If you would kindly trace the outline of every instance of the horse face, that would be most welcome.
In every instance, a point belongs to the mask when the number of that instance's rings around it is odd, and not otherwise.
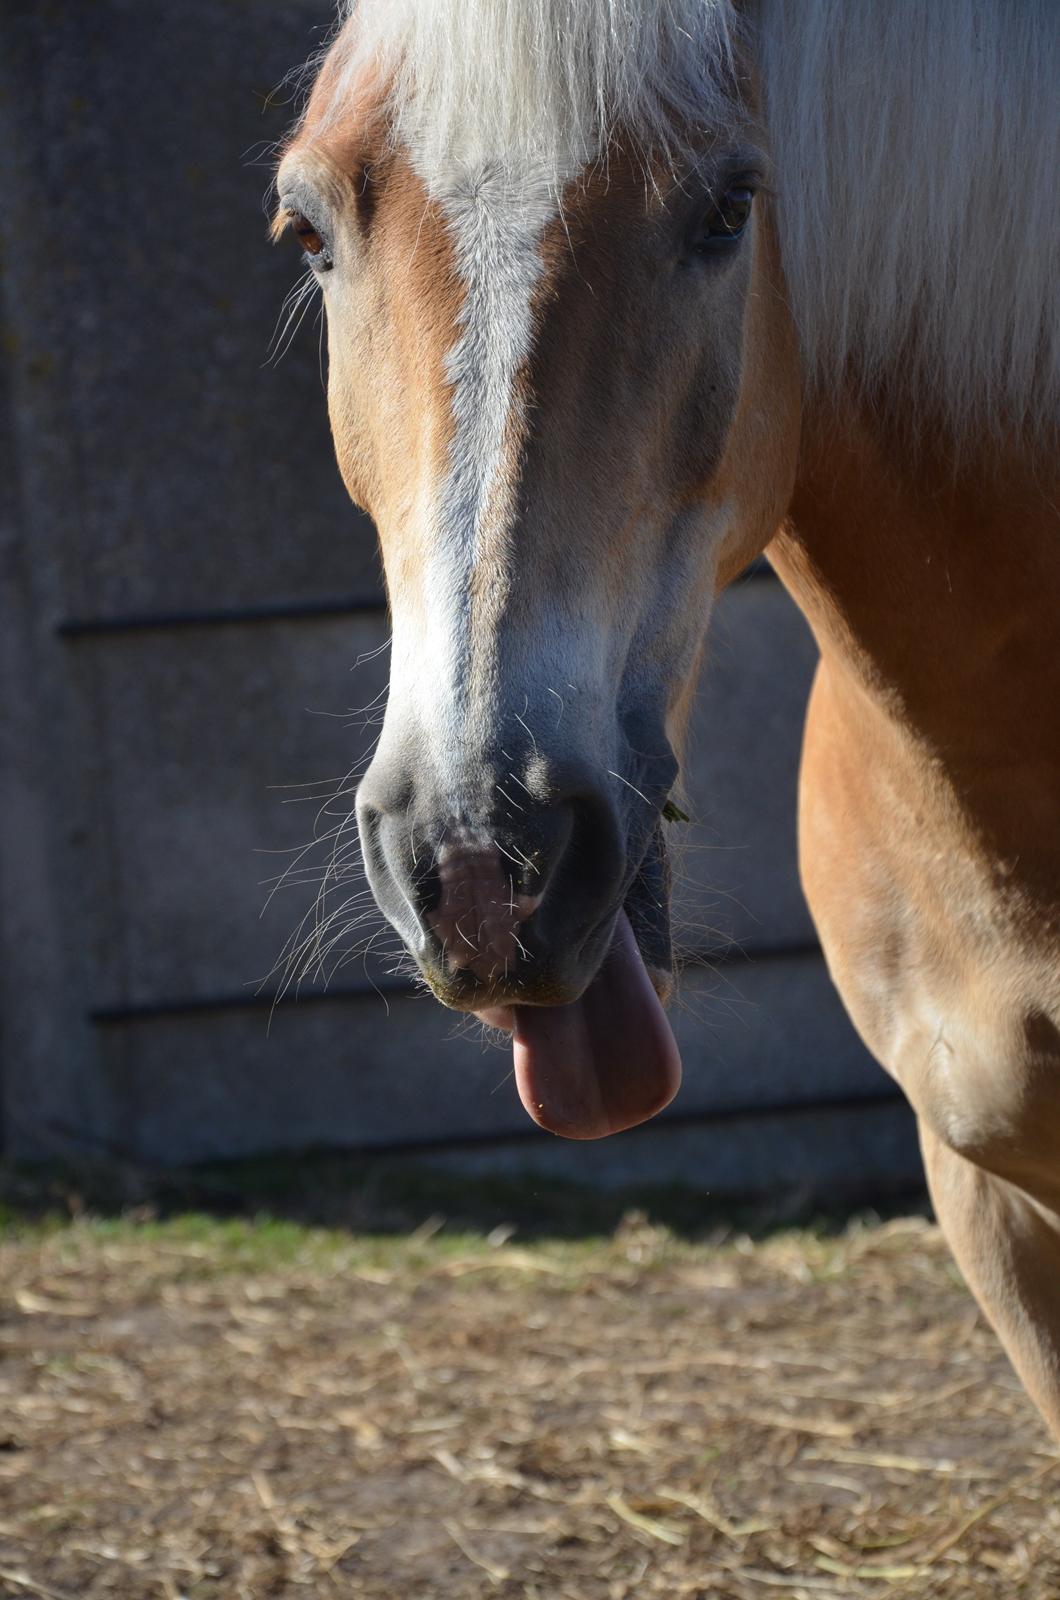
[[[676,746],[715,589],[764,546],[784,513],[793,474],[798,411],[795,359],[759,185],[763,159],[753,147],[713,143],[674,174],[614,147],[605,165],[564,181],[489,160],[423,172],[410,152],[389,148],[364,116],[324,127],[314,124],[313,105],[279,172],[279,195],[319,271],[327,307],[330,412],[340,466],[352,497],[372,514],[379,530],[393,621],[391,685],[382,738],[357,795],[358,818],[371,889],[440,1000],[514,1031],[517,1078],[525,1106],[546,1127],[586,1138],[643,1120],[674,1093],[679,1063],[658,999],[671,984],[668,881],[661,813],[677,774]]]

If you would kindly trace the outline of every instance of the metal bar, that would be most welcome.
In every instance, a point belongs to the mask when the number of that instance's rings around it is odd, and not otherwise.
[[[58,623],[55,630],[58,637],[70,640],[141,632],[292,621],[358,615],[386,615],[386,601],[378,592],[326,600],[269,604],[208,610],[182,610],[123,614],[111,617],[67,618]]]
[[[163,998],[149,1001],[99,1006],[89,1011],[87,1020],[98,1025],[114,1025],[244,1010],[271,1010],[275,1004],[291,1010],[295,1005],[357,1001],[381,995],[393,996],[412,995],[420,992],[418,985],[403,977],[382,976],[376,981],[366,978],[364,982],[326,989],[306,989],[277,1001],[273,992],[223,993],[203,996]]]
[[[101,1025],[114,1025],[230,1011],[271,1009],[277,1002],[272,991],[226,993],[198,996],[162,998],[142,1002],[118,1003],[93,1008],[88,1015],[90,1022]],[[423,986],[415,980],[399,975],[380,973],[373,976],[366,974],[363,980],[326,989],[308,988],[278,1003],[288,1009],[297,1004],[338,1003],[370,999],[378,995],[395,996],[423,994]],[[821,955],[819,944],[809,941],[775,946],[761,946],[751,950],[732,948],[694,952],[684,957],[679,965],[681,971],[700,966],[714,967],[750,964],[757,961],[802,959]]]
[[[66,618],[58,623],[55,630],[58,637],[72,640],[129,633],[304,620],[352,615],[383,615],[388,607],[381,593],[374,592],[319,601],[290,602],[203,610],[194,609],[120,614],[112,617]],[[764,557],[758,557],[736,581],[775,580],[775,574]]]
[[[898,1085],[889,1084],[876,1092],[853,1096],[823,1096],[817,1099],[762,1102],[684,1112],[665,1112],[654,1120],[649,1131],[656,1132],[669,1127],[703,1127],[740,1121],[752,1122],[771,1117],[870,1112],[905,1104],[911,1122],[913,1113]],[[257,1153],[253,1160],[267,1160],[270,1156],[312,1158],[332,1156],[370,1160],[448,1152],[550,1141],[553,1137],[527,1120],[523,1125],[504,1131],[466,1133],[462,1135],[371,1143],[315,1143],[302,1149],[275,1148]],[[86,1138],[82,1131],[52,1122],[47,1130],[50,1136],[60,1135],[69,1153],[90,1151],[93,1155],[138,1164],[134,1153],[122,1146],[96,1138]]]
[[[768,580],[779,582],[776,573],[766,556],[762,554],[755,558],[737,577],[734,581],[738,585],[749,581]]]

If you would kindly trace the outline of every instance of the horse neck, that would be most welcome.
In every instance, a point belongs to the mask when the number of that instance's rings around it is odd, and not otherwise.
[[[915,449],[874,412],[851,403],[843,407],[808,409],[790,518],[769,553],[814,631],[831,674],[849,685],[863,715],[886,721],[899,737],[942,758],[957,784],[998,763],[1045,763],[1060,781],[1060,655],[1056,643],[1056,619],[1060,612],[1060,484],[1055,466],[1014,444],[969,440],[957,455],[939,430],[919,429]]]

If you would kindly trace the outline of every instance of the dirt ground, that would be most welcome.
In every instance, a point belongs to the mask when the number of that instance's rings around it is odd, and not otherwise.
[[[0,1594],[7,1600],[377,1597],[381,1600],[666,1600],[1055,1599],[1060,1595],[1060,1462],[958,1279],[935,1229],[921,1217],[847,1226],[833,1235],[794,1229],[756,1241],[734,1232],[691,1241],[634,1212],[607,1236],[578,1239],[453,1229],[436,1215],[411,1233],[377,1234],[277,1220],[176,1215],[160,1221],[150,1215],[42,1221],[8,1214],[0,1243]]]

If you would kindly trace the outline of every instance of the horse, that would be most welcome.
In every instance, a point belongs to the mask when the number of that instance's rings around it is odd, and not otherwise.
[[[667,833],[691,688],[715,596],[764,551],[809,621],[821,653],[807,713],[799,796],[800,872],[828,965],[857,1030],[914,1107],[934,1209],[961,1270],[1050,1429],[1060,1438],[1060,480],[1060,277],[1056,270],[1060,28],[1052,0],[863,0],[363,0],[343,9],[278,167],[274,235],[292,228],[326,307],[329,415],[344,483],[378,527],[393,627],[390,691],[379,746],[356,792],[355,812],[372,893],[438,999],[511,1034],[518,1091],[531,1118],[569,1139],[599,1138],[652,1117],[676,1092],[681,1065],[665,1013],[672,983]]]

